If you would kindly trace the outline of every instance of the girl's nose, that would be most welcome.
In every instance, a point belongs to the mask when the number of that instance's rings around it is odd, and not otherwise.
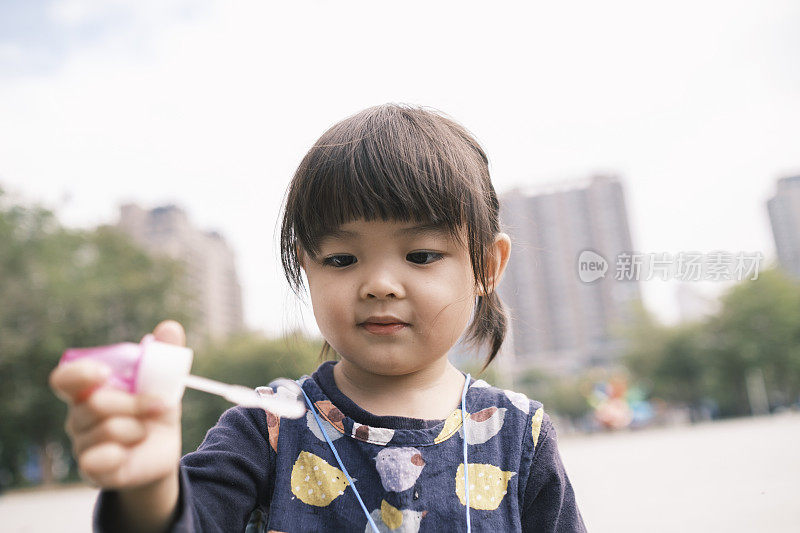
[[[385,268],[378,268],[370,271],[359,289],[361,299],[380,299],[405,298],[405,290],[402,284],[392,272]]]

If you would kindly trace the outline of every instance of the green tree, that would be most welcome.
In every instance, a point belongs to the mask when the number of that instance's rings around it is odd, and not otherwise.
[[[729,289],[720,299],[721,306],[717,314],[699,322],[669,326],[660,325],[642,309],[626,332],[629,348],[623,361],[639,382],[653,395],[673,403],[686,404],[696,414],[701,405],[709,399],[715,401],[721,416],[738,416],[751,414],[751,405],[747,387],[748,374],[763,375],[770,406],[774,407],[797,401],[800,390],[800,283],[788,277],[778,269],[772,268],[762,272],[757,280],[744,281]]]
[[[553,375],[538,369],[532,369],[519,375],[517,386],[517,390],[542,403],[547,413],[569,420],[573,425],[592,411],[588,401],[588,393],[591,389],[592,380],[589,372],[577,375]]]
[[[626,366],[639,384],[648,389],[651,395],[673,404],[688,406],[693,417],[697,417],[709,393],[708,387],[711,343],[706,324],[702,322],[693,322],[672,326],[666,326],[659,323],[641,307],[627,332],[629,342],[627,351],[623,359]]]
[[[38,450],[44,479],[49,482],[51,449],[71,449],[63,430],[66,408],[48,388],[47,379],[64,349],[74,346],[89,346],[138,339],[166,316],[188,323],[180,265],[169,260],[152,258],[111,227],[103,227],[88,231],[69,230],[61,226],[52,212],[37,206],[14,205],[0,190],[0,420],[0,467],[15,485],[22,482],[21,465],[30,450]]]
[[[269,339],[254,333],[243,333],[227,340],[206,346],[195,354],[192,372],[197,375],[231,384],[245,385],[249,387],[266,386],[273,380],[281,377],[296,379],[303,375],[312,373],[318,364],[321,340],[311,339],[295,334],[279,339]],[[183,401],[182,427],[183,431],[183,453],[194,451],[202,441],[208,429],[215,425],[221,414],[232,405],[225,400],[202,392],[187,389]]]
[[[723,414],[728,415],[750,414],[746,385],[747,374],[753,370],[762,370],[771,406],[775,406],[797,400],[800,390],[800,283],[786,276],[781,270],[773,268],[763,271],[757,280],[746,281],[735,286],[723,296],[721,311],[709,321],[708,328],[713,340],[711,350],[713,395],[718,399]]]

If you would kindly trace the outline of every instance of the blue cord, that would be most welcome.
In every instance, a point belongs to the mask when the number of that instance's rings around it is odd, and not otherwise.
[[[466,406],[466,395],[471,376],[468,373],[466,376],[464,388],[462,392],[462,421],[464,468],[465,495],[466,511],[467,532],[471,533],[471,526],[469,502],[469,481],[468,470],[466,428],[466,419],[467,415]]]
[[[354,483],[327,433],[310,399],[304,390],[300,387],[307,404],[313,414],[319,428],[335,457],[351,487],[374,532],[380,533],[357,490]],[[461,404],[462,410],[463,454],[464,458],[464,474],[466,511],[467,533],[471,533],[471,524],[469,502],[469,482],[466,431],[466,394],[468,389],[471,376],[467,373],[462,394]]]
[[[370,525],[375,533],[380,533],[357,490],[354,483],[339,456],[335,448],[327,434],[327,432],[323,426],[319,417],[309,398],[301,386],[300,388],[308,405],[312,412],[323,436],[327,442],[352,489],[361,507],[365,514]]]

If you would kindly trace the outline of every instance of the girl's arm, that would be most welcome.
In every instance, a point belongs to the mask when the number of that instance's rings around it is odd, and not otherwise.
[[[166,405],[158,397],[131,393],[105,386],[112,372],[108,366],[90,359],[81,359],[58,365],[50,374],[49,383],[55,394],[67,404],[68,412],[65,429],[71,440],[73,452],[83,477],[98,487],[119,490],[118,523],[125,526],[113,530],[161,531],[168,525],[174,514],[178,496],[177,475],[181,449],[181,404]],[[155,328],[154,335],[157,340],[183,346],[185,338],[182,327],[175,321],[164,321]]]
[[[140,488],[116,492],[108,491],[105,505],[106,509],[104,522],[95,520],[95,531],[109,530],[122,533],[127,531],[136,532],[150,531],[157,532],[167,531],[175,520],[175,514],[180,511],[178,507],[179,497],[179,474],[176,470],[174,475]]]
[[[523,532],[529,533],[536,532],[585,532],[586,529],[578,507],[573,489],[566,472],[557,447],[556,432],[546,412],[543,416],[540,434],[535,449],[524,497],[524,502],[521,519]]]
[[[174,477],[178,490],[175,513],[164,531],[243,531],[252,512],[257,506],[265,504],[270,496],[274,452],[269,444],[266,415],[263,410],[235,407],[223,413],[217,424],[209,430],[203,442],[196,451],[188,454],[181,459],[179,476]],[[122,496],[114,491],[104,491],[100,496],[95,511],[95,531],[118,531],[115,519]]]

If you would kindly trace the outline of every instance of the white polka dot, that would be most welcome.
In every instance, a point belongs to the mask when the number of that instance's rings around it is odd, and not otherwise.
[[[297,485],[295,488],[296,491],[299,491],[300,489],[299,485],[298,487]]]
[[[320,481],[318,481],[317,484],[320,485],[323,483]]]
[[[481,495],[479,494],[478,494],[476,499],[479,500],[481,499]]]
[[[316,471],[320,469],[319,468],[318,466],[314,466],[314,468],[312,468]]]
[[[483,472],[479,472],[478,476],[481,477],[485,476],[484,475],[484,473]]]
[[[308,474],[306,477],[305,475],[304,481],[308,481],[310,480],[310,476]]]
[[[470,486],[470,490],[474,490],[475,486],[471,484]]]
[[[313,494],[313,489],[309,489],[308,492],[309,495]]]
[[[323,493],[321,496],[323,499],[326,498],[326,495]]]
[[[300,464],[299,469],[303,470],[301,469],[304,469],[304,467],[305,466],[301,465]]]
[[[487,484],[484,488],[485,491],[489,491],[490,490],[490,486],[488,485]]]

